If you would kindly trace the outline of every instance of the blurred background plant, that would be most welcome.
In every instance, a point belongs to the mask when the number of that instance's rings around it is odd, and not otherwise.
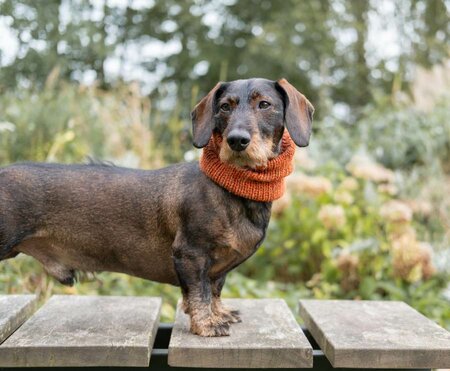
[[[450,3],[444,0],[360,1],[345,0],[275,1],[194,0],[180,1],[96,1],[52,0],[44,2],[25,0],[0,0],[0,167],[18,161],[83,162],[90,157],[132,167],[155,168],[183,160],[196,160],[200,152],[191,148],[189,110],[217,81],[260,76],[274,79],[285,76],[316,105],[313,139],[309,148],[296,150],[297,171],[287,181],[287,193],[275,203],[267,239],[256,255],[230,274],[224,290],[225,297],[284,297],[294,310],[299,297],[404,300],[450,330],[450,93]],[[38,292],[43,301],[53,293],[84,294],[156,295],[164,297],[163,320],[171,321],[180,291],[176,288],[114,273],[80,274],[80,283],[68,289],[46,276],[39,264],[26,256],[0,263],[0,293]]]

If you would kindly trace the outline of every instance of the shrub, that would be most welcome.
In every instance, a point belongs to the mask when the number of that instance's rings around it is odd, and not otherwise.
[[[429,242],[421,241],[421,234],[417,229],[419,219],[423,228],[423,212],[427,212],[428,208],[414,209],[408,202],[397,199],[394,173],[378,164],[353,159],[347,169],[334,169],[332,180],[317,174],[330,173],[328,169],[317,170],[314,176],[298,173],[288,178],[288,193],[280,200],[275,202],[273,219],[270,225],[266,240],[255,256],[238,269],[245,275],[261,281],[272,280],[297,284],[304,283],[314,298],[388,299],[404,300],[446,326],[450,326],[450,302],[444,296],[444,291],[449,278],[448,273],[436,271],[432,261],[433,250]]]
[[[376,108],[370,107],[366,109],[365,115],[356,124],[346,124],[334,119],[328,119],[322,122],[315,122],[316,134],[311,143],[313,157],[323,163],[330,161],[337,161],[342,165],[347,164],[356,153],[368,154],[378,162],[391,169],[410,169],[419,165],[428,165],[438,159],[445,168],[450,169],[450,122],[448,118],[450,114],[450,100],[446,99],[436,106],[431,112],[423,112],[416,109],[411,105],[407,106],[394,107],[390,105],[383,105]]]

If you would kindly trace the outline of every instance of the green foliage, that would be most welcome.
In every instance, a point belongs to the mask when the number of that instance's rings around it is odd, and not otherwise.
[[[319,158],[321,162],[336,161],[342,165],[348,163],[355,153],[370,154],[375,160],[392,169],[401,169],[408,170],[418,166],[429,166],[437,160],[443,165],[450,163],[450,122],[447,118],[450,112],[450,100],[446,99],[436,105],[431,112],[424,112],[416,109],[410,104],[404,106],[396,107],[386,103],[376,107],[368,107],[357,124],[351,125],[330,118],[323,122],[316,123],[317,132],[312,144],[313,155]]]
[[[18,52],[10,61],[1,60],[0,85],[7,88],[31,84],[44,85],[46,77],[55,66],[59,67],[64,78],[82,82],[84,73],[97,80],[102,87],[107,87],[118,78],[137,79],[147,84],[149,80],[162,80],[161,84],[150,83],[148,89],[157,89],[160,96],[166,90],[189,102],[193,86],[199,86],[202,95],[210,90],[218,80],[262,76],[274,79],[285,77],[302,90],[317,106],[316,118],[329,113],[331,102],[340,102],[358,110],[373,100],[373,91],[389,93],[395,75],[407,81],[411,64],[432,65],[448,57],[449,9],[444,0],[405,0],[381,6],[376,2],[347,0],[314,0],[306,1],[284,0],[265,1],[253,0],[241,1],[219,0],[211,2],[203,0],[162,0],[143,2],[74,1],[70,0],[59,1],[3,0],[0,4],[0,11],[13,36],[17,36]],[[393,48],[398,55],[385,54],[370,49],[374,33],[380,32],[384,27],[398,39]],[[118,71],[109,74],[107,65],[119,65]],[[374,29],[370,38],[370,27],[377,23],[380,30]]]
[[[78,162],[86,161],[88,157],[110,160],[114,159],[115,163],[135,167],[147,167],[161,166],[163,155],[173,161],[182,158],[182,147],[166,148],[158,136],[162,130],[151,130],[151,124],[156,128],[162,127],[159,121],[163,119],[156,111],[151,122],[151,100],[142,96],[137,85],[119,86],[113,91],[109,92],[93,87],[84,87],[58,81],[58,70],[54,70],[48,79],[45,88],[40,90],[28,89],[18,89],[9,91],[0,97],[0,166],[19,161]],[[183,124],[175,116],[164,133],[175,141],[181,130]]]
[[[0,106],[2,126],[0,126],[1,141],[0,154],[0,163],[6,164],[11,162],[29,160],[42,161],[49,160],[58,155],[59,161],[79,161],[89,154],[98,157],[102,156],[101,150],[104,137],[103,129],[99,119],[91,109],[94,104],[91,94],[79,94],[74,87],[58,89],[46,89],[38,94],[27,90],[11,91],[1,96]]]
[[[405,107],[394,109],[383,109],[372,113],[359,123],[354,135],[358,135],[360,139],[359,145],[361,146],[365,143],[368,151],[374,154],[375,158],[389,168],[398,169],[410,169],[414,166],[418,166],[431,164],[434,160],[439,159],[444,163],[450,162],[450,122],[447,118],[450,111],[450,101],[446,100],[435,106],[432,112],[427,113],[418,111],[411,107]],[[372,140],[378,136],[384,140]]]
[[[2,83],[14,87],[26,81],[44,86],[46,78],[55,67],[60,66],[62,76],[67,79],[79,79],[81,71],[93,70],[101,83],[105,84],[104,63],[107,55],[111,55],[115,50],[114,36],[107,39],[108,27],[119,14],[117,7],[102,6],[103,17],[94,21],[94,5],[90,2],[86,2],[51,0],[43,2],[25,0],[18,2],[6,0],[0,2],[0,14],[7,19],[13,30],[17,33],[20,50],[20,57],[16,56],[15,62],[3,67],[0,75]]]

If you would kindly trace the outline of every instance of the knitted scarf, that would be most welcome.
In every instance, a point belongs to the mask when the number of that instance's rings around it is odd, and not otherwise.
[[[282,138],[281,151],[278,156],[268,161],[266,168],[254,169],[242,168],[225,163],[220,160],[219,155],[222,138],[220,134],[215,133],[203,151],[200,161],[200,168],[210,179],[230,192],[241,197],[255,201],[266,202],[273,201],[279,198],[283,195],[285,189],[284,178],[293,172],[293,158],[295,151],[295,145],[286,130]]]

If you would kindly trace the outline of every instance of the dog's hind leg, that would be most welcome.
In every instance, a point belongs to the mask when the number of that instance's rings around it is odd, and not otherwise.
[[[62,284],[71,286],[76,282],[75,272],[72,268],[67,266],[57,258],[57,254],[55,254],[55,245],[45,238],[36,237],[24,241],[16,247],[16,250],[25,254],[33,257],[41,263],[46,272],[57,280]]]

